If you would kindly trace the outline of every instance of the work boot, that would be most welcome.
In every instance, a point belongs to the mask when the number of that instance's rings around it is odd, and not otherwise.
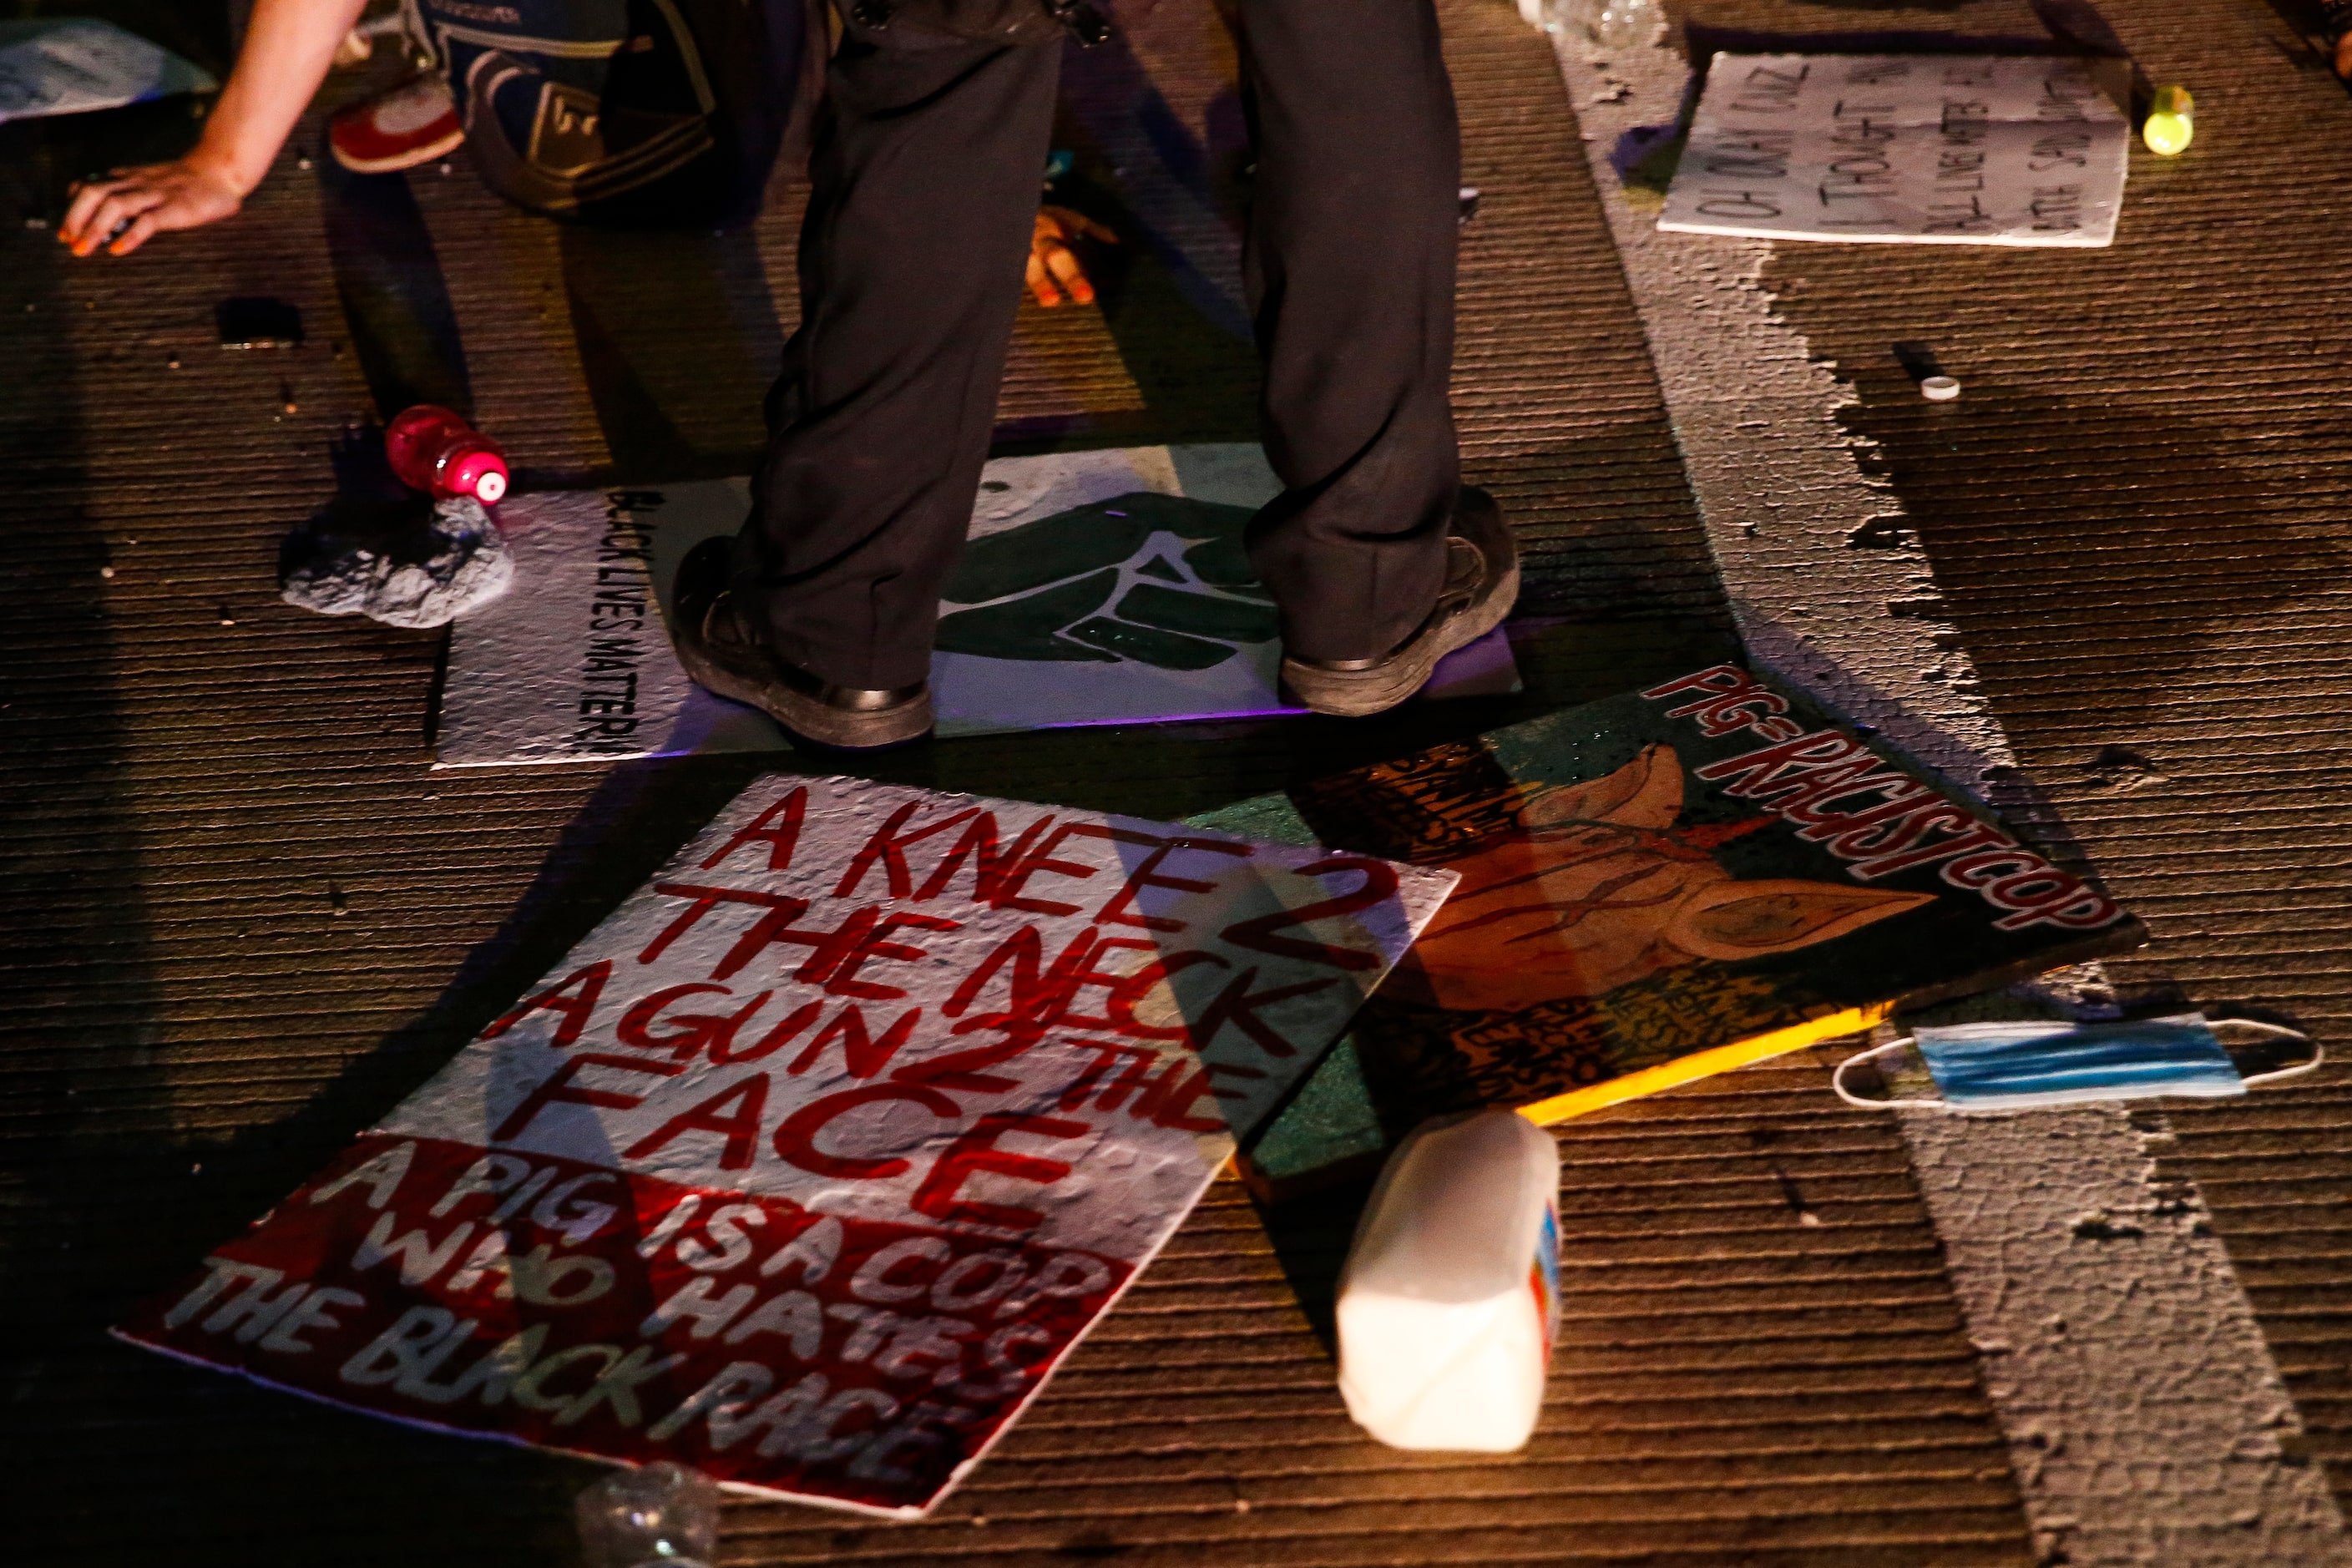
[[[1414,633],[1383,658],[1323,662],[1286,657],[1281,667],[1283,683],[1296,700],[1319,713],[1345,717],[1370,716],[1400,705],[1422,689],[1440,658],[1496,627],[1513,607],[1520,587],[1520,571],[1516,542],[1494,499],[1481,489],[1461,489],[1447,539],[1447,573],[1434,606]]]
[[[933,727],[933,707],[926,682],[898,689],[856,689],[833,685],[782,661],[755,638],[736,610],[730,584],[732,542],[719,537],[699,543],[681,564],[676,585],[673,640],[681,663],[692,679],[708,690],[767,712],[796,741],[840,750],[879,749],[919,740]]]

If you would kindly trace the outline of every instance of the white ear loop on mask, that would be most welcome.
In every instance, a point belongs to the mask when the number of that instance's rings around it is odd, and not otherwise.
[[[2218,1034],[2225,1027],[2247,1029],[2271,1037],[2301,1040],[2312,1046],[2312,1056],[2308,1061],[2291,1067],[2245,1078],[2242,1082],[2248,1087],[2268,1083],[2314,1071],[2326,1061],[2324,1047],[2303,1031],[2252,1019],[2230,1018],[2209,1021],[2208,1026]]]
[[[1944,1109],[1947,1103],[1941,1100],[1909,1099],[1864,1100],[1844,1088],[1843,1079],[1847,1069],[1864,1062],[1875,1060],[1915,1044],[1915,1037],[1905,1037],[1892,1042],[1860,1052],[1840,1062],[1833,1071],[1831,1087],[1840,1099],[1851,1105],[1864,1109]]]
[[[1846,1058],[1833,1070],[1831,1087],[1843,1101],[1862,1109],[1950,1109],[1944,1100],[1910,1099],[1864,1100],[1847,1090],[1843,1081],[1847,1069],[1904,1049],[1916,1043],[1916,1037],[1906,1037]],[[2323,1046],[2304,1032],[2258,1020],[2237,1018],[2205,1021],[2217,1037],[2223,1027],[2246,1029],[2274,1037],[2296,1039],[2312,1045],[2312,1058],[2305,1063],[2242,1079],[2243,1084],[2249,1088],[2313,1072],[2326,1060]]]

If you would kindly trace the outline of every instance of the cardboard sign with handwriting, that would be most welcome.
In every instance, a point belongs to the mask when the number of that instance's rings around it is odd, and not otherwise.
[[[1659,221],[1661,231],[1797,239],[2098,247],[2112,243],[2120,209],[2131,126],[2075,58],[2046,56],[1780,56],[1716,55]]]
[[[969,1468],[1175,1228],[1234,1146],[1274,1110],[1433,914],[1455,876],[1351,853],[1264,846],[1219,832],[852,780],[772,776],[753,785],[444,1070],[316,1178],[115,1331],[123,1339],[324,1400],[415,1424],[627,1461],[677,1459],[736,1487],[898,1518],[921,1515]]]

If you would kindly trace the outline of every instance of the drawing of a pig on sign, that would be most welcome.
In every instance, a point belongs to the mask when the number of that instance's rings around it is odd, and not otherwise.
[[[1797,879],[1738,879],[1715,858],[1714,847],[1770,819],[1676,830],[1685,795],[1682,764],[1671,746],[1653,743],[1622,769],[1584,784],[1520,787],[1515,832],[1459,857],[1436,860],[1463,877],[1459,888],[1390,981],[1391,994],[1455,1010],[1514,1010],[1559,1000],[1591,997],[1696,961],[1758,959],[1814,946],[1933,901],[1933,896]]]

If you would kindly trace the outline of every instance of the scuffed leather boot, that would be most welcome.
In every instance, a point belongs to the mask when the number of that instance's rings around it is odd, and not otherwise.
[[[1283,684],[1299,703],[1323,714],[1346,717],[1370,716],[1397,706],[1422,689],[1440,658],[1499,626],[1514,605],[1521,584],[1517,544],[1494,499],[1485,490],[1465,486],[1460,492],[1448,537],[1447,574],[1433,607],[1414,634],[1382,658],[1341,661],[1311,661],[1286,656],[1282,665]]]
[[[729,584],[732,542],[720,537],[699,543],[680,565],[674,599],[677,616],[672,637],[680,661],[692,679],[710,691],[769,713],[794,740],[841,750],[867,750],[898,745],[921,738],[933,728],[933,707],[926,682],[898,689],[856,689],[833,685],[782,661],[753,637],[736,614]]]

